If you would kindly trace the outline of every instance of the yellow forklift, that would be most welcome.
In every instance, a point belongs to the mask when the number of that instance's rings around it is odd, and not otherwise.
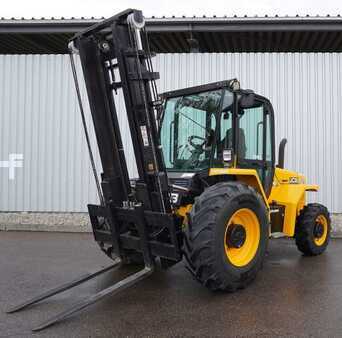
[[[128,9],[77,34],[70,41],[70,58],[88,146],[101,204],[88,206],[94,237],[105,254],[114,259],[113,265],[60,286],[13,308],[7,312],[14,312],[73,287],[112,269],[117,265],[139,263],[143,265],[142,269],[121,281],[78,303],[34,329],[40,330],[105,297],[129,287],[152,273],[157,264],[166,269],[185,258],[188,268],[196,279],[211,290],[232,291],[246,287],[256,276],[262,265],[270,235],[277,232],[295,239],[298,249],[306,255],[319,255],[327,248],[330,235],[330,218],[327,208],[319,204],[306,204],[306,192],[318,190],[318,186],[307,184],[304,175],[284,169],[285,138],[280,144],[277,166],[275,160],[274,111],[269,100],[249,90],[241,90],[239,81],[235,79],[177,90],[158,95],[155,81],[160,75],[152,70],[152,57],[141,11]],[[74,55],[79,54],[103,171],[100,178],[96,171],[77,78]],[[137,179],[129,177],[114,98],[118,91],[122,91],[126,110],[119,112],[127,117],[138,174]]]

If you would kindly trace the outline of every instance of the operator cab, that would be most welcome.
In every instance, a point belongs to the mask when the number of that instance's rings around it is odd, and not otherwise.
[[[179,183],[181,178],[192,177],[199,173],[203,176],[208,176],[210,168],[247,168],[256,170],[264,187],[265,193],[269,195],[272,185],[275,165],[274,146],[274,121],[272,105],[267,99],[248,90],[240,90],[239,81],[235,80],[223,81],[195,87],[178,90],[161,94],[164,101],[164,108],[159,119],[159,137],[169,178]]]

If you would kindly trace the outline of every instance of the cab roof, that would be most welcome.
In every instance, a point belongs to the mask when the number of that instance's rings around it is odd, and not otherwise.
[[[233,90],[232,86],[239,81],[236,79],[232,79],[228,80],[220,81],[197,86],[189,87],[181,89],[165,92],[159,95],[163,99],[164,99],[181,96],[208,91],[217,89],[226,88]]]

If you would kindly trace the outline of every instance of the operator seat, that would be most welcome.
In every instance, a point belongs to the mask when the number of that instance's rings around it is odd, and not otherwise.
[[[237,154],[239,158],[245,158],[246,154],[246,149],[247,151],[246,145],[244,129],[240,128],[238,130],[238,154]],[[231,128],[227,130],[225,139],[224,140],[224,148],[232,148],[233,146],[233,129]]]

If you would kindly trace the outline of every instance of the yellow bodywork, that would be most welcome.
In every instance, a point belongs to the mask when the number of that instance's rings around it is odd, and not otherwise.
[[[305,176],[289,170],[279,168],[275,168],[273,184],[270,194],[267,197],[266,195],[256,169],[230,168],[212,168],[209,172],[209,176],[234,176],[237,180],[245,183],[255,188],[260,194],[262,196],[266,206],[270,211],[270,206],[275,205],[285,206],[285,211],[284,220],[282,229],[284,234],[291,237],[294,236],[296,220],[297,217],[306,204],[306,191],[316,191],[319,189],[318,185],[310,185],[306,184]],[[184,217],[184,224],[187,224],[187,213],[191,211],[192,204],[185,205],[187,206],[182,206],[175,211],[177,214]]]
[[[274,203],[285,206],[285,214],[283,228],[283,233],[291,237],[294,235],[296,219],[300,212],[306,204],[306,191],[317,191],[319,187],[316,185],[309,185],[307,184],[304,176],[292,171],[276,168],[271,192],[268,198],[269,204]]]
[[[255,188],[262,196],[264,200],[267,207],[269,207],[267,198],[266,196],[259,177],[256,170],[254,169],[231,168],[212,168],[209,172],[209,176],[213,176],[218,175],[222,176],[225,175],[235,176],[237,180],[245,183]]]
[[[192,207],[192,204],[188,204],[184,206],[181,206],[175,210],[176,214],[182,217],[183,217],[183,226],[186,226],[188,223],[188,217],[187,215],[190,211]]]

